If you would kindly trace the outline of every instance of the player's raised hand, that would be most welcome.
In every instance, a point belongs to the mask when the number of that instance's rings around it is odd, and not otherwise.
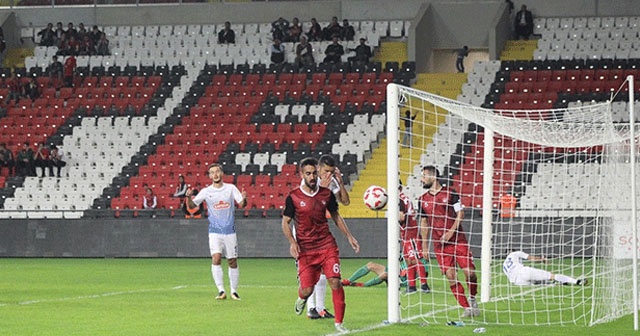
[[[299,254],[300,250],[299,246],[296,241],[295,243],[291,243],[290,248],[290,253],[293,258],[298,259]]]
[[[331,182],[332,174],[329,172],[326,173],[321,175],[320,176],[320,184],[318,184],[322,187],[327,188]]]
[[[339,184],[343,184],[343,180],[341,172],[339,168],[337,167],[336,167],[333,175],[339,183]]]
[[[245,189],[243,188],[242,187],[241,194],[244,200],[245,198],[246,200],[247,194],[247,193]]]
[[[185,193],[186,198],[187,197],[191,197],[193,193],[193,188],[188,188]]]
[[[352,248],[354,249],[355,253],[359,253],[360,247],[358,241],[352,236],[351,235],[348,239],[349,242]]]

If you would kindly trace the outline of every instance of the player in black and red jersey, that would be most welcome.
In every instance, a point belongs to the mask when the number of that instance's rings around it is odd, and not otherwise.
[[[328,211],[339,229],[347,238],[352,248],[359,253],[359,244],[350,232],[344,220],[338,212],[338,204],[335,196],[329,189],[318,186],[318,177],[317,160],[312,158],[305,158],[299,163],[299,168],[304,184],[290,192],[286,199],[283,214],[282,226],[283,232],[290,244],[290,253],[298,262],[298,274],[300,285],[298,292],[298,298],[295,305],[295,312],[299,315],[303,313],[307,298],[311,295],[321,273],[325,273],[332,291],[332,296],[335,313],[335,326],[338,331],[345,332],[343,321],[345,310],[345,299],[344,290],[340,282],[340,265],[339,250],[335,240],[329,229],[326,211]],[[292,220],[295,226],[295,238],[292,232],[291,225]]]
[[[428,189],[419,199],[419,208],[421,220],[421,227],[425,229],[422,237],[426,238],[429,230],[431,230],[431,236],[437,261],[442,272],[448,279],[451,290],[459,304],[465,309],[463,317],[479,316],[479,311],[475,297],[477,293],[477,278],[472,254],[465,234],[461,225],[464,217],[464,212],[459,195],[449,187],[442,186],[438,180],[439,172],[434,166],[424,166],[422,172],[422,182],[424,187]],[[465,275],[470,296],[469,299],[466,298],[464,288],[458,280],[456,264],[462,269]],[[424,253],[428,256],[428,244],[425,238],[422,248]]]

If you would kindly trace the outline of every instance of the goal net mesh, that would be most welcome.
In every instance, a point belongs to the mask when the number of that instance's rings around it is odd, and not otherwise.
[[[408,196],[418,210],[418,198],[426,191],[421,183],[422,166],[435,165],[440,173],[439,181],[459,194],[466,215],[462,225],[472,251],[478,280],[479,317],[460,319],[463,311],[434,257],[432,244],[427,280],[432,293],[407,293],[404,287],[400,288],[399,305],[402,320],[435,323],[463,320],[468,323],[487,324],[550,325],[576,324],[591,325],[611,320],[632,312],[631,205],[631,168],[629,138],[629,124],[615,123],[612,117],[612,101],[571,103],[567,108],[539,110],[494,110],[473,106],[410,88],[398,86],[398,106],[389,108],[390,117],[398,117],[398,134],[398,173],[403,184],[402,193]],[[589,281],[588,286],[564,285],[551,281],[533,285],[518,286],[510,283],[502,269],[506,255],[515,249],[548,259],[545,263],[524,262],[526,266]],[[485,129],[493,130],[492,177],[491,212],[483,211]],[[491,257],[489,270],[481,268],[482,222],[486,215],[492,218]],[[458,267],[458,281],[469,298],[469,283]],[[482,286],[490,286],[490,297],[482,299],[480,294]],[[482,272],[491,272],[490,283],[481,283]],[[392,192],[390,202],[397,202]]]

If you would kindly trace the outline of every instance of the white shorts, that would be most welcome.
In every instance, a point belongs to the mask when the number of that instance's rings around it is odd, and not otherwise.
[[[226,259],[234,259],[238,257],[237,235],[235,233],[231,234],[225,234],[209,233],[209,246],[211,255],[218,254],[224,254]]]
[[[515,285],[523,286],[526,285],[532,285],[541,282],[551,280],[552,273],[547,271],[525,266],[526,267],[522,267],[516,272],[515,277],[512,282]]]

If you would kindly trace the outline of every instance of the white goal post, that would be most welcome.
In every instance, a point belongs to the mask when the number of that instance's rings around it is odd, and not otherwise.
[[[418,320],[437,323],[458,319],[460,309],[432,254],[428,278],[432,293],[406,295],[401,288],[400,237],[398,221],[400,192],[399,177],[403,185],[403,193],[412,199],[414,207],[419,208],[418,198],[424,191],[419,177],[424,165],[434,165],[440,170],[444,184],[459,193],[465,207],[463,227],[474,255],[478,276],[480,315],[472,319],[470,323],[485,324],[559,325],[593,325],[634,313],[634,330],[638,329],[638,274],[637,203],[640,198],[636,186],[638,140],[635,127],[633,79],[630,75],[625,83],[628,100],[612,99],[606,102],[576,102],[565,108],[542,110],[494,110],[470,105],[418,90],[393,84],[387,85],[387,190],[389,198],[387,207],[388,235],[388,322],[393,323]],[[575,278],[588,279],[590,286],[561,286],[553,282],[530,286],[513,286],[501,272],[506,250],[519,250],[548,257],[548,264],[531,266]],[[623,104],[629,113],[627,123],[612,120],[612,104]],[[409,143],[405,142],[404,113],[415,115]],[[461,282],[469,295],[463,274],[459,272]]]

